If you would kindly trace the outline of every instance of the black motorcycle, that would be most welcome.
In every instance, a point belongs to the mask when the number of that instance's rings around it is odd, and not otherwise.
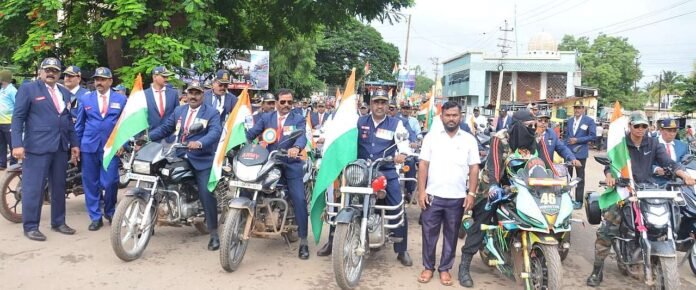
[[[680,212],[678,204],[683,201],[679,189],[684,184],[680,182],[669,182],[662,187],[655,184],[635,184],[635,192],[618,204],[622,218],[618,236],[613,239],[612,244],[614,251],[617,255],[617,264],[620,271],[623,275],[637,277],[644,281],[650,289],[679,289],[680,285],[676,249],[676,234],[679,229],[679,222]],[[592,224],[599,224],[602,218],[598,203],[600,194],[596,192],[590,192],[587,197],[586,210],[588,221]],[[620,178],[615,186],[620,189],[630,187],[631,180]],[[611,164],[606,156],[595,156],[595,160],[601,164],[606,165]],[[607,186],[603,181],[600,185]]]
[[[0,191],[1,195],[0,214],[6,219],[14,223],[18,223],[22,222],[22,203],[22,163],[17,163],[7,168],[0,182]],[[76,166],[69,162],[66,174],[66,200],[70,194],[78,196],[83,194],[81,167],[79,163]],[[44,189],[43,194],[45,203],[50,203],[50,198],[48,187],[48,183],[44,180]]]

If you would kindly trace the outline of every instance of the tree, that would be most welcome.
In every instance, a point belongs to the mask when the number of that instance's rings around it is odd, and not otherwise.
[[[638,109],[644,106],[633,100],[633,91],[634,83],[642,77],[642,72],[636,65],[635,61],[639,51],[629,44],[627,38],[608,36],[601,33],[591,44],[587,37],[576,38],[566,34],[559,46],[559,50],[575,50],[578,54],[578,62],[582,71],[582,83],[587,86],[598,87],[601,98],[601,104],[608,105],[618,100],[626,109]]]
[[[684,91],[680,98],[675,101],[674,104],[673,109],[681,112],[686,115],[696,112],[696,73],[689,78],[684,81],[683,85]]]
[[[413,5],[413,0],[361,0],[327,1],[299,0],[292,1],[276,0],[260,1],[244,0],[69,0],[0,0],[0,32],[12,31],[9,36],[0,39],[0,44],[8,43],[9,53],[0,53],[1,61],[15,63],[25,72],[31,72],[42,58],[49,56],[57,56],[67,64],[75,64],[91,70],[100,64],[115,69],[126,82],[131,82],[136,73],[147,73],[153,67],[158,65],[194,67],[198,72],[209,72],[221,66],[222,61],[231,56],[237,51],[251,49],[257,45],[272,48],[283,40],[293,40],[299,37],[314,33],[321,27],[336,28],[352,22],[357,18],[368,21],[374,20],[383,21],[393,19],[393,12]]]
[[[319,45],[316,58],[317,62],[316,74],[319,79],[330,85],[343,85],[352,67],[357,69],[357,79],[364,78],[364,69],[366,61],[370,63],[371,71],[367,78],[369,80],[393,80],[394,76],[391,73],[394,63],[398,62],[400,58],[398,48],[392,44],[384,41],[380,33],[375,29],[356,20],[353,20],[338,28],[325,30],[324,38]]]
[[[415,93],[421,94],[422,93],[426,93],[431,91],[433,85],[434,85],[435,81],[427,77],[426,74],[418,64],[414,69],[416,74],[416,80]]]
[[[294,90],[296,99],[309,96],[313,92],[324,88],[324,83],[317,79],[313,72],[316,67],[315,56],[317,52],[317,46],[318,38],[322,36],[318,35],[319,34],[305,37],[300,37],[295,40],[282,40],[270,51],[271,57],[270,84],[270,89],[274,92],[281,88],[290,88]]]

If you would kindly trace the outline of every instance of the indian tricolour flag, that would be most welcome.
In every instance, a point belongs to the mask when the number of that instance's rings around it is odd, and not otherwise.
[[[615,104],[609,128],[607,140],[608,156],[611,162],[610,169],[611,173],[614,178],[625,178],[632,179],[630,156],[627,148],[626,133],[628,126],[628,118],[622,115],[621,107],[618,101]],[[599,205],[601,209],[605,209],[613,205],[629,196],[629,188],[608,188],[601,196],[599,200]]]
[[[236,104],[226,121],[218,144],[210,174],[208,185],[208,188],[212,193],[221,177],[223,162],[228,151],[236,146],[246,142],[245,128],[245,124],[251,117],[252,113],[249,95],[246,87],[242,92]]]
[[[427,111],[425,115],[425,121],[424,126],[429,132],[433,125],[433,121],[434,121],[436,115],[437,115],[435,103],[435,93],[431,94],[427,103],[428,104]]]
[[[306,144],[305,149],[306,154],[311,157],[312,150],[316,147],[316,145],[314,141],[313,128],[314,127],[311,120],[311,113],[308,113],[306,117],[306,125],[305,132],[307,140]]]
[[[334,120],[326,125],[323,149],[323,157],[321,166],[317,174],[317,178],[312,195],[311,210],[311,216],[312,227],[316,242],[318,242],[321,234],[323,223],[321,218],[326,206],[324,193],[333,183],[339,175],[343,168],[351,162],[357,159],[357,150],[358,134],[357,125],[358,115],[355,108],[357,97],[355,87],[355,70],[354,68],[347,82],[345,91],[341,98],[340,105],[336,110]]]
[[[119,118],[104,147],[103,164],[103,168],[106,170],[110,162],[120,148],[132,137],[148,128],[147,114],[147,104],[144,92],[142,88],[142,78],[140,74],[136,78],[132,91],[124,108]]]

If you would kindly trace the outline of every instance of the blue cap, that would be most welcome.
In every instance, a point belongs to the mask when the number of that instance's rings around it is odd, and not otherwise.
[[[204,90],[200,81],[194,80],[188,86],[186,90],[187,93],[192,90],[197,90],[201,92],[204,92]]]
[[[92,78],[100,77],[109,79],[113,78],[112,73],[109,68],[104,67],[100,67],[95,70],[95,73]]]
[[[660,128],[670,129],[674,129],[678,128],[678,125],[675,119],[668,118],[663,120],[660,123]]]
[[[118,91],[126,91],[125,85],[124,87],[123,84],[120,84],[118,85],[117,86],[113,88],[113,90]]]
[[[230,74],[229,71],[222,69],[217,71],[216,76],[214,80],[220,83],[227,84],[231,82],[230,78]]]
[[[77,66],[71,65],[66,68],[63,73],[68,75],[75,76],[80,74],[81,72],[80,68]]]
[[[152,71],[152,75],[161,75],[167,77],[173,75],[173,73],[163,66],[156,66]]]
[[[61,63],[58,59],[53,57],[51,57],[44,59],[41,63],[41,69],[52,68],[54,68],[60,71],[61,69]]]

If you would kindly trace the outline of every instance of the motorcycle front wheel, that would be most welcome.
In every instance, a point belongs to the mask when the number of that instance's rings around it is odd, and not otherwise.
[[[139,259],[146,248],[151,238],[154,228],[157,210],[154,208],[147,208],[147,201],[142,198],[133,196],[126,196],[118,205],[115,213],[113,219],[110,236],[112,248],[117,257],[127,262]],[[144,225],[145,219],[149,219],[148,223]]]
[[[358,255],[357,251],[360,246],[360,225],[358,221],[354,220],[355,221],[347,224],[337,224],[332,246],[333,250],[332,257],[333,270],[337,284],[342,289],[353,289],[358,285],[362,271],[364,267],[364,255]]]
[[[651,262],[651,266],[655,283],[650,289],[659,290],[667,290],[680,289],[680,283],[679,278],[677,258],[675,257],[652,257]]]
[[[249,239],[243,239],[245,226],[249,217],[248,211],[246,210],[231,208],[227,214],[221,237],[220,258],[220,262],[223,269],[228,272],[233,272],[239,267],[244,257],[248,244]]]
[[[529,278],[532,285],[532,289],[541,289],[556,290],[561,289],[562,269],[561,260],[557,246],[555,245],[535,244],[532,248],[530,255],[531,273]]]
[[[696,248],[696,246],[692,246],[692,249],[686,254],[689,255],[688,260],[689,258],[689,263],[691,270],[694,275],[696,275],[696,251],[694,251],[694,248]]]

